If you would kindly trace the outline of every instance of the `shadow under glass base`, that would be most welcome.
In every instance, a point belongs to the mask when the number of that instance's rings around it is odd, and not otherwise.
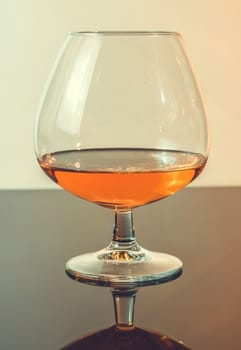
[[[114,325],[112,327],[105,329],[83,336],[79,339],[61,349],[62,350],[91,350],[95,349],[102,350],[147,350],[190,350],[190,348],[186,347],[182,342],[174,340],[168,337],[157,332],[147,330],[136,327],[133,327],[132,330],[122,331],[118,330]]]
[[[66,265],[66,272],[68,276],[77,281],[87,284],[116,288],[136,288],[144,286],[159,284],[171,281],[179,277],[182,273],[182,262],[176,257],[163,253],[151,252],[136,245],[136,249],[129,250],[121,249],[113,249],[111,247],[92,253],[80,255],[69,260]]]

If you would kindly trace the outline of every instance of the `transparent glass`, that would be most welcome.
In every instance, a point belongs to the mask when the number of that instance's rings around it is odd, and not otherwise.
[[[180,34],[172,32],[77,32],[69,34],[50,75],[40,106],[35,136],[35,148],[38,162],[46,174],[63,188],[82,199],[92,202],[115,211],[115,223],[112,241],[108,247],[100,251],[86,254],[70,259],[66,265],[66,272],[72,278],[80,282],[112,288],[114,295],[118,294],[118,299],[125,293],[125,306],[116,308],[117,318],[121,310],[132,310],[130,293],[142,286],[163,283],[177,278],[182,272],[182,262],[177,258],[164,253],[150,252],[140,247],[136,240],[131,209],[159,200],[175,193],[187,185],[197,177],[205,166],[208,155],[208,136],[206,115],[200,92],[184,49]],[[123,328],[123,324],[117,325],[117,329]],[[179,349],[176,345],[168,348]]]

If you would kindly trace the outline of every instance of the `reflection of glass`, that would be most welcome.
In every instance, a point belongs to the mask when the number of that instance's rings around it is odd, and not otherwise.
[[[184,51],[180,35],[172,32],[86,32],[70,34],[59,56],[48,83],[47,89],[40,109],[35,141],[36,154],[40,165],[48,176],[66,190],[83,199],[115,210],[115,223],[112,241],[108,247],[100,251],[86,254],[73,258],[66,264],[66,272],[72,279],[89,284],[111,287],[114,299],[116,318],[116,326],[93,334],[65,348],[68,349],[141,349],[187,349],[185,346],[166,337],[133,327],[133,310],[136,291],[138,287],[163,283],[177,278],[182,272],[182,262],[177,258],[166,254],[147,251],[139,246],[135,238],[132,215],[132,209],[158,200],[173,194],[191,182],[202,170],[206,163],[208,148],[206,117],[200,94]]]

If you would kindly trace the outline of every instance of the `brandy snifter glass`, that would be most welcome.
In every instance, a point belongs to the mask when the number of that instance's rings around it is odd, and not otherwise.
[[[111,288],[114,300],[116,320],[115,326],[82,338],[65,349],[145,349],[188,349],[183,344],[164,336],[136,328],[133,323],[133,310],[136,291],[140,287],[163,283],[177,278],[182,272],[182,263],[178,258],[164,253],[152,252],[140,247],[135,238],[132,211],[133,209],[164,198],[180,190],[194,180],[201,172],[206,164],[208,153],[208,139],[206,115],[199,89],[184,49],[181,35],[175,32],[74,32],[69,34],[51,72],[39,110],[35,138],[35,148],[38,161],[44,172],[55,182],[65,190],[80,198],[113,210],[115,216],[112,240],[108,247],[96,252],[88,253],[70,259],[66,265],[66,273],[75,280],[84,283]],[[82,231],[83,235],[91,233]]]

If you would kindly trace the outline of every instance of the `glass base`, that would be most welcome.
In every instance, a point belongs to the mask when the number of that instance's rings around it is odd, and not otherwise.
[[[164,283],[175,279],[182,274],[182,262],[177,258],[167,254],[148,251],[138,246],[139,248],[130,250],[120,249],[122,250],[108,248],[92,253],[80,255],[69,260],[66,265],[66,273],[73,279],[80,282],[93,285],[104,286],[115,288],[133,288]]]
[[[84,336],[79,339],[71,344],[68,345],[60,350],[91,350],[95,349],[102,350],[141,350],[139,349],[146,350],[192,350],[187,347],[181,342],[172,339],[167,336],[163,335],[159,333],[135,327],[130,330],[125,331],[119,330],[114,326],[95,332]]]

